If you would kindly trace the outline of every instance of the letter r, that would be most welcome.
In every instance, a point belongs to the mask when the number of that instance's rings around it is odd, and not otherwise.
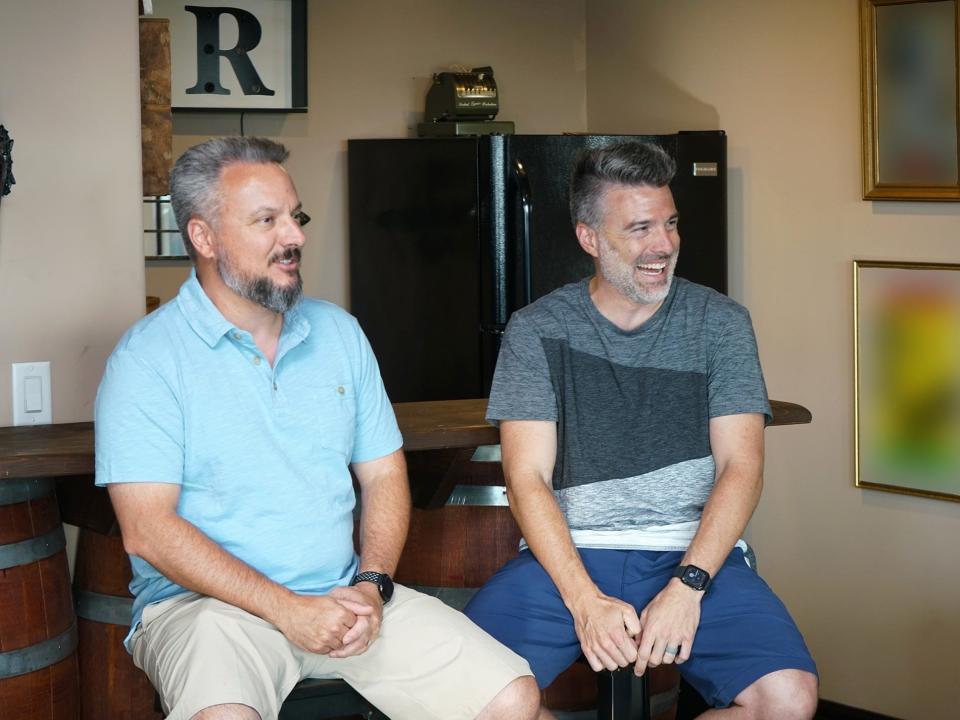
[[[271,96],[276,93],[264,85],[249,56],[249,52],[259,45],[262,34],[260,23],[253,14],[243,9],[226,7],[188,6],[184,9],[195,15],[197,26],[197,83],[186,91],[187,94],[208,94],[229,95],[230,91],[220,85],[220,56],[225,57],[229,61],[245,95],[264,95]],[[233,49],[221,49],[219,43],[219,19],[222,14],[229,14],[236,20],[238,27],[238,43]]]

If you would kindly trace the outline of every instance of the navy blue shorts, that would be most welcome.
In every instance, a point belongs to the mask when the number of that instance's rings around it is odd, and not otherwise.
[[[677,666],[683,676],[713,707],[727,707],[742,690],[766,674],[783,669],[798,669],[816,674],[816,666],[792,618],[766,583],[748,566],[740,549],[734,549],[713,581],[701,605],[701,616],[690,659]],[[464,611],[472,620],[505,645],[527,659],[541,689],[547,686],[582,654],[570,614],[552,580],[528,549],[505,565],[473,598]],[[586,569],[602,592],[632,604],[639,613],[666,584],[683,557],[681,552],[579,549]]]

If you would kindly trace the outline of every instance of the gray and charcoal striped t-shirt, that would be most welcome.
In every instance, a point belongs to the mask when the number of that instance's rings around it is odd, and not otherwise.
[[[511,419],[556,420],[558,447],[552,485],[576,543],[583,546],[682,549],[693,535],[716,477],[707,426],[711,417],[743,413],[771,415],[749,314],[745,308],[718,292],[676,277],[664,303],[646,323],[629,333],[618,328],[601,315],[589,297],[589,279],[560,288],[513,315],[506,330],[494,378],[487,416],[493,422]]]

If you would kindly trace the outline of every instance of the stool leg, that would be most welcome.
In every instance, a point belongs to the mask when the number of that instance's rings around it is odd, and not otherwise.
[[[648,678],[650,670],[649,667],[646,672],[639,678],[636,681],[639,687],[640,701],[640,710],[639,720],[650,720],[651,716],[650,711],[650,702]]]
[[[639,688],[640,720],[650,720],[649,711],[649,700],[647,688],[647,674],[635,680],[632,666],[612,672],[604,671],[597,674],[598,697],[597,704],[597,720],[632,720],[632,699],[634,684]]]

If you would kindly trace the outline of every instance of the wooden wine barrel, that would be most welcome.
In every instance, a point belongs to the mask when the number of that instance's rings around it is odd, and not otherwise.
[[[134,665],[123,644],[130,625],[133,601],[128,589],[132,572],[120,536],[104,534],[81,528],[78,540],[75,579],[76,614],[79,633],[79,662],[81,682],[81,715],[84,720],[159,720],[164,716],[154,709],[155,692],[146,675]]]
[[[437,597],[457,609],[462,609],[478,588],[509,560],[517,556],[521,534],[510,512],[499,462],[468,462],[469,454],[448,455],[442,460],[436,451],[407,454],[411,480],[416,484],[418,474],[437,473],[444,460],[450,463],[443,471],[444,475],[454,474],[460,483],[454,486],[445,506],[434,509],[413,509],[407,541],[396,572],[397,581]],[[562,673],[542,694],[542,702],[550,709],[573,711],[590,709],[597,706],[597,678],[588,665],[578,662]],[[674,667],[661,667],[650,671],[649,689],[652,720],[675,720],[680,675]]]
[[[64,535],[55,494],[54,480],[45,478],[0,480],[0,717],[20,720],[76,720],[79,716],[79,686],[77,656],[77,631],[72,601]]]

